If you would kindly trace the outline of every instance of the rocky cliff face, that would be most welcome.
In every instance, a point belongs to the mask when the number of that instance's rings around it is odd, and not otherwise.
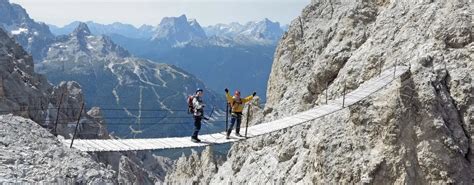
[[[2,164],[0,182],[41,182],[94,183],[115,182],[113,170],[108,170],[92,160],[90,156],[64,147],[50,132],[67,138],[71,137],[79,113],[79,109],[70,109],[66,107],[76,107],[83,102],[80,86],[76,83],[72,82],[63,83],[56,87],[51,86],[44,77],[34,72],[34,65],[31,57],[6,33],[0,28],[0,115],[11,114],[7,116],[1,116],[2,126],[0,135],[2,144]],[[104,131],[101,127],[101,122],[89,116],[84,108],[77,137],[92,138],[104,137],[107,133],[97,134]],[[63,108],[58,111],[59,94],[63,94]],[[64,165],[63,161],[70,161]]]
[[[10,0],[0,0],[0,27],[6,30],[9,34],[13,36],[18,43],[27,51],[31,54],[36,61],[37,61],[44,57],[47,51],[47,47],[54,39],[53,35],[46,24],[36,22],[32,19],[29,16],[25,9],[23,9],[20,5],[8,2]]]
[[[349,91],[378,74],[380,69],[398,65],[411,66],[410,70],[405,76],[361,102],[344,110],[306,124],[234,145],[228,155],[227,161],[218,167],[218,171],[208,180],[204,177],[201,181],[216,184],[227,183],[309,183],[428,184],[472,184],[474,158],[472,148],[474,113],[473,95],[474,53],[473,1],[391,1],[387,0],[351,1],[314,0],[290,26],[280,43],[276,53],[267,91],[268,100],[264,112],[264,120],[277,119],[324,103],[326,89],[330,99],[341,95],[345,85]]]
[[[113,152],[99,153],[93,154],[94,159],[98,161],[102,162],[113,169],[117,174],[117,179],[118,183],[123,184],[162,184],[167,173],[171,169],[172,163],[170,159],[163,157],[155,155],[148,151],[142,151],[138,152]]]
[[[184,155],[175,162],[175,166],[178,168],[171,168],[169,174],[172,175],[167,175],[165,183],[170,184],[195,184],[200,183],[209,184],[211,180],[213,175],[217,172],[217,166],[223,162],[214,155],[212,147],[206,147],[206,149],[199,154],[193,150],[190,156],[186,157]]]
[[[7,116],[0,116],[0,145],[3,152],[0,155],[0,183],[7,182],[11,183],[18,182],[33,183],[37,182],[50,183],[111,183],[122,182],[126,184],[145,182],[159,183],[163,181],[166,170],[169,166],[167,159],[155,156],[150,153],[137,154],[133,153],[128,154],[112,153],[106,155],[115,156],[120,159],[102,157],[93,159],[90,155],[66,148],[51,133],[67,138],[71,138],[79,117],[78,138],[110,138],[100,108],[94,107],[88,110],[87,104],[81,112],[80,107],[85,102],[81,86],[75,82],[61,82],[58,86],[54,87],[48,83],[44,77],[34,72],[34,65],[31,57],[11,38],[0,28],[0,115],[11,114]],[[122,175],[132,173],[131,169],[144,171],[144,173],[136,174],[132,176]],[[100,164],[96,161],[109,165],[113,169],[109,169],[104,165]]]
[[[44,127],[49,129],[53,132],[68,138],[71,137],[80,109],[78,109],[83,101],[82,92],[79,85],[74,82],[63,83],[56,87],[54,87],[48,83],[45,77],[34,72],[34,66],[32,57],[25,52],[21,47],[2,30],[0,31],[0,114],[11,113],[31,119]],[[100,123],[92,119],[86,114],[86,107],[82,112],[81,126],[78,134],[88,138],[97,138],[97,133],[102,132],[100,128]],[[60,101],[62,95],[62,109],[57,110]],[[89,127],[84,125],[94,125],[97,127]]]
[[[75,150],[63,145],[60,141],[47,130],[41,127],[36,123],[28,119],[16,116],[11,115],[0,115],[0,147],[1,151],[0,158],[0,183],[12,183],[29,184],[33,183],[84,184],[93,184],[116,183],[116,177],[114,171],[105,167],[105,165],[95,162],[88,154]]]

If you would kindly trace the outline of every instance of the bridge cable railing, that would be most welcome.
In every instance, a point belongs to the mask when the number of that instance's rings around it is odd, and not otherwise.
[[[345,100],[345,96],[346,94],[345,89],[346,91],[345,85],[344,83],[343,97],[343,101],[342,108],[344,108],[345,104],[344,105]],[[396,62],[394,65],[394,76],[395,78],[396,70]],[[154,109],[155,110],[149,110],[152,111],[160,111],[160,110]],[[181,118],[190,118],[188,117],[178,117]],[[140,109],[136,109],[137,111],[142,110]],[[247,122],[246,127],[248,127],[248,123]],[[186,110],[179,110],[182,111],[188,111]],[[104,110],[108,110],[106,109],[101,109]],[[23,110],[18,110],[21,111],[25,111]],[[161,110],[161,111],[166,111],[165,110]],[[118,110],[120,109],[116,109],[114,110]],[[250,112],[250,107],[249,110]],[[40,109],[43,110],[45,109]],[[134,118],[129,118],[132,119]],[[327,91],[327,89],[325,90]],[[327,94],[327,92],[325,93]],[[74,109],[76,109],[75,107]],[[31,110],[30,108],[29,110]],[[111,110],[113,110],[112,108]],[[161,118],[163,118],[162,116]],[[107,119],[106,117],[105,119]],[[226,120],[228,120],[227,118]],[[169,109],[168,110],[169,112]],[[227,111],[226,112],[227,114]],[[248,114],[249,116],[249,113]],[[227,124],[227,121],[226,122]]]

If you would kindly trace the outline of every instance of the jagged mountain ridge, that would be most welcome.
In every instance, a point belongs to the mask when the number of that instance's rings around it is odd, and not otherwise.
[[[324,103],[326,91],[330,99],[342,95],[344,89],[350,91],[365,81],[377,75],[382,67],[386,69],[396,64],[410,66],[410,71],[400,79],[364,100],[342,111],[291,129],[233,145],[226,162],[210,168],[202,169],[200,165],[203,161],[213,161],[212,155],[204,153],[200,158],[182,158],[179,166],[167,177],[168,183],[178,183],[185,178],[198,182],[213,184],[235,183],[266,184],[337,184],[472,184],[474,168],[472,150],[474,107],[473,100],[474,48],[473,1],[347,1],[315,0],[304,9],[301,16],[294,20],[277,48],[267,91],[268,101],[263,112],[266,121],[285,117]]]
[[[279,41],[285,30],[280,25],[280,23],[271,21],[265,18],[264,20],[256,22],[249,22],[243,25],[236,23],[211,25],[204,28],[205,31],[208,36],[213,36],[226,38],[232,40],[236,43],[243,45],[258,44],[275,44]]]
[[[132,38],[141,39],[139,38],[147,39],[152,38],[154,31],[155,27],[148,25],[143,25],[138,28],[134,27],[133,25],[117,22],[110,24],[104,24],[96,23],[92,21],[88,21],[86,22],[92,34],[97,35],[112,35],[117,34],[125,36]],[[75,21],[62,27],[60,27],[53,25],[49,25],[51,32],[57,36],[62,35],[68,35],[74,31],[81,22],[79,21]]]
[[[188,19],[185,14],[178,17],[164,17],[158,26],[143,25],[137,28],[132,25],[117,22],[110,24],[102,24],[91,21],[86,22],[92,34],[97,35],[120,36],[136,39],[148,40],[154,40],[170,46],[182,46],[186,44],[202,45],[207,44],[227,46],[242,45],[264,45],[275,44],[281,37],[286,28],[285,26],[280,26],[279,22],[273,22],[267,19],[260,21],[252,21],[242,24],[236,22],[228,24],[219,24],[203,27],[194,19]],[[62,27],[49,25],[51,31],[56,35],[69,35],[80,23],[80,21],[76,21]]]
[[[151,40],[153,42],[156,44],[171,47],[177,47],[185,45],[190,43],[199,41],[207,39],[207,37],[204,31],[196,20],[188,20],[185,15],[182,15],[178,17],[167,17],[163,18],[159,25],[155,28],[154,35]]]
[[[43,74],[47,74],[50,81],[56,83],[65,80],[75,80],[84,86],[87,103],[93,105],[112,110],[104,110],[105,119],[108,123],[109,129],[122,137],[129,136],[131,129],[138,130],[142,129],[146,131],[140,136],[149,137],[188,135],[193,128],[182,124],[191,122],[192,118],[187,113],[186,97],[191,94],[198,88],[205,88],[209,114],[213,105],[223,102],[223,98],[208,90],[204,84],[192,75],[176,67],[165,64],[156,63],[149,60],[132,57],[127,51],[113,42],[106,36],[92,36],[86,24],[82,22],[72,34],[62,37],[50,47],[46,58],[36,66],[37,71]],[[142,110],[155,110],[153,111],[140,111]],[[116,117],[120,117],[119,121]]]
[[[18,43],[22,46],[32,55],[35,60],[41,59],[45,54],[48,50],[45,50],[46,46],[54,40],[54,36],[50,31],[47,25],[43,23],[39,23],[30,18],[25,9],[24,9],[19,5],[9,2],[9,0],[0,0],[0,27],[7,31],[9,35],[13,36]]]
[[[256,22],[249,22],[244,25],[236,23],[230,23],[239,29],[229,30],[222,29],[219,34],[207,32],[209,27],[203,29],[195,19],[189,19],[184,15],[178,17],[173,17],[163,18],[161,26],[154,27],[154,31],[158,36],[154,41],[150,38],[133,38],[135,35],[127,35],[116,32],[107,34],[116,43],[122,46],[136,56],[177,66],[195,75],[206,83],[210,88],[216,91],[221,92],[223,88],[239,89],[246,94],[255,91],[265,100],[266,83],[267,83],[276,44],[283,32],[278,23],[267,19]],[[91,34],[98,34],[92,27]],[[225,27],[223,24],[214,27]],[[87,22],[91,26],[96,24]],[[71,25],[67,26],[72,31]]]
[[[267,39],[257,41],[253,37],[252,33],[256,32],[261,34],[265,33],[269,34],[268,38],[273,38],[271,32],[265,31],[266,23],[278,27],[278,23],[274,23],[268,20],[257,23],[248,23],[249,28],[242,30],[234,36],[219,36],[215,35],[210,37],[180,41],[181,44],[176,45],[176,42],[164,42],[168,44],[159,43],[145,39],[133,39],[118,35],[112,35],[111,38],[136,56],[167,63],[175,65],[195,75],[206,83],[211,88],[218,92],[227,87],[232,89],[239,90],[246,94],[256,91],[261,95],[263,101],[265,98],[266,85],[268,78],[275,48],[276,41],[270,41]],[[173,27],[169,27],[170,30],[180,30],[175,33],[190,32],[190,24],[196,20],[188,20],[184,15],[178,18],[170,18],[166,22],[172,22]],[[244,36],[243,32],[248,32],[248,36]],[[180,24],[173,24],[179,20]],[[262,26],[262,30],[256,29]],[[177,26],[183,24],[187,26]]]

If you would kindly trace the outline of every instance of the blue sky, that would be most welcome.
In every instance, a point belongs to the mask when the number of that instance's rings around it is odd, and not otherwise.
[[[308,0],[10,0],[10,2],[22,5],[28,12],[33,19],[51,24],[62,26],[73,21],[87,21],[91,20],[95,22],[104,23],[120,22],[132,24],[138,26],[144,24],[157,25],[163,17],[178,16],[182,14],[186,14],[188,18],[195,18],[203,25],[210,25],[218,23],[243,22],[258,20],[266,18],[286,24],[290,23],[293,19],[300,15],[302,9],[311,2]]]

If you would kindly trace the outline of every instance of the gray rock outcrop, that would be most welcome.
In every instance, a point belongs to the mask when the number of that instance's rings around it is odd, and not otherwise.
[[[158,156],[149,151],[141,151],[137,152],[115,152],[97,153],[92,155],[96,160],[106,164],[106,165],[111,167],[117,174],[117,179],[118,183],[123,184],[163,184],[166,175],[172,166],[172,161],[165,157]]]
[[[402,78],[353,106],[333,114],[306,124],[233,145],[226,162],[218,167],[218,172],[212,175],[210,184],[236,183],[265,184],[320,184],[331,183],[356,184],[473,184],[473,136],[474,110],[473,97],[474,52],[473,1],[465,0],[443,1],[390,1],[386,0],[352,1],[313,0],[303,11],[302,15],[293,21],[280,43],[276,52],[267,92],[267,102],[264,112],[266,121],[284,117],[325,103],[325,90],[330,99],[341,96],[345,86],[348,91],[355,89],[363,82],[377,75],[383,69],[396,65],[410,66],[410,71]]]
[[[170,184],[196,184],[200,183],[209,184],[213,176],[213,175],[217,173],[217,167],[222,161],[220,160],[214,155],[212,147],[206,147],[206,149],[199,154],[193,149],[191,155],[187,157],[183,155],[175,163],[175,168],[170,169],[170,172],[167,173],[172,174],[167,176],[165,183]]]
[[[87,154],[63,145],[60,141],[47,130],[41,127],[36,123],[28,119],[16,116],[11,115],[0,115],[0,148],[2,152],[0,154],[0,183],[21,183],[19,184],[32,183],[85,184],[112,184],[117,182],[114,171],[105,167],[105,165],[96,162]]]

